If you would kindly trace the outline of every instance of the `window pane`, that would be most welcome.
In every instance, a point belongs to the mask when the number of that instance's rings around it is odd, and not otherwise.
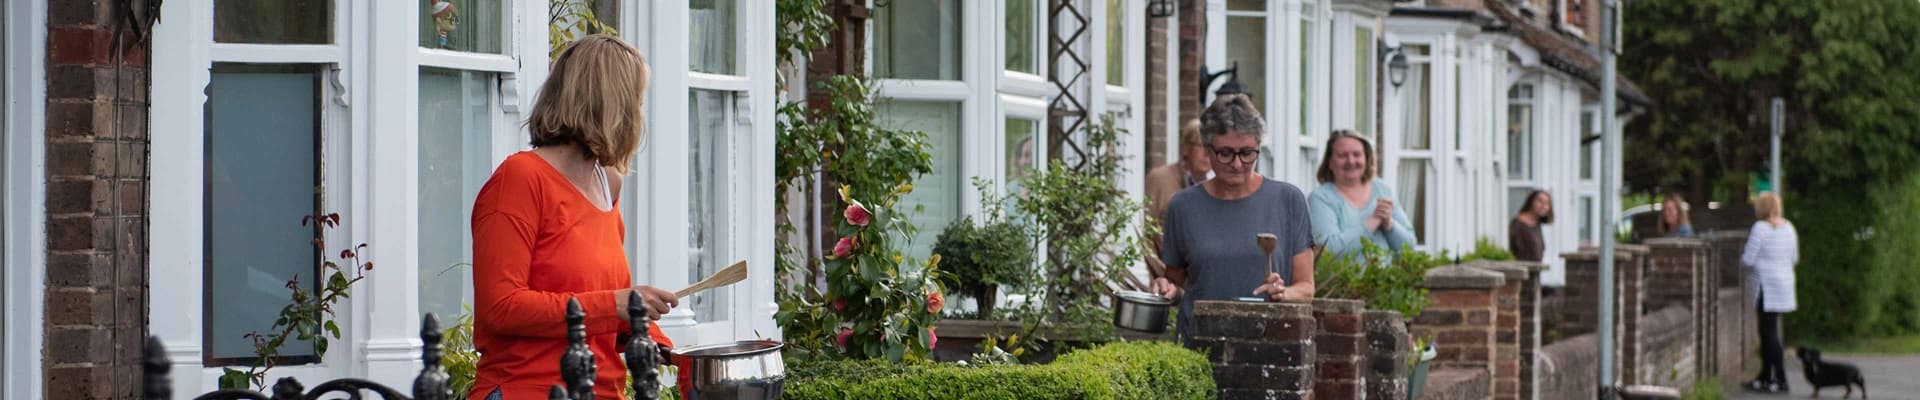
[[[1508,207],[1506,211],[1517,215],[1526,200],[1526,196],[1532,192],[1533,188],[1522,186],[1510,186],[1508,190],[1506,203]]]
[[[418,128],[419,142],[417,215],[419,219],[418,282],[420,312],[434,314],[447,321],[464,312],[463,306],[472,304],[470,217],[472,204],[480,188],[491,175],[490,139],[491,133],[491,74],[422,67],[419,80]]]
[[[1311,5],[1306,5],[1300,23],[1301,28],[1299,34],[1300,62],[1298,67],[1299,73],[1297,80],[1300,89],[1298,101],[1299,107],[1299,135],[1312,136],[1310,121],[1313,87],[1315,82],[1311,77],[1311,69],[1313,62],[1312,32],[1315,20],[1312,16]]]
[[[1428,161],[1423,159],[1404,159],[1400,162],[1396,187],[1400,197],[1398,205],[1406,212],[1414,228],[1417,243],[1425,243],[1427,229],[1428,191]]]
[[[915,1],[895,1],[876,9],[873,20],[874,56],[873,63],[876,76],[881,78],[904,79],[959,80],[960,0],[919,0]]]
[[[1265,11],[1268,0],[1229,0],[1228,5],[1228,10],[1237,11]]]
[[[421,5],[419,16],[419,47],[469,52],[502,54],[502,28],[505,24],[504,7],[499,0],[419,0]],[[601,17],[601,21],[612,21]]]
[[[332,44],[333,18],[332,0],[216,0],[214,4],[214,40],[221,43],[300,44]]]
[[[1125,23],[1126,9],[1124,0],[1107,0],[1107,12],[1106,31],[1107,49],[1106,53],[1107,61],[1107,85],[1122,86],[1126,85],[1125,74],[1126,59],[1125,54]]]
[[[1010,118],[1006,120],[1005,147],[1007,163],[1006,170],[1009,181],[1023,177],[1031,169],[1037,167],[1037,146],[1035,134],[1038,130],[1038,121]]]
[[[1267,57],[1265,42],[1265,17],[1230,16],[1226,18],[1227,56],[1228,66],[1237,66],[1237,80],[1242,83],[1252,99],[1255,106],[1265,116],[1267,71],[1266,64]]]
[[[243,335],[270,331],[282,308],[291,301],[287,282],[296,279],[310,291],[317,289],[318,250],[311,244],[317,228],[300,226],[301,217],[316,213],[318,177],[316,160],[319,117],[319,76],[311,66],[253,66],[215,65],[211,74],[206,106],[205,191],[206,304],[208,356],[211,360],[253,357],[252,341]],[[313,356],[310,342],[300,341],[281,348],[281,356]]]
[[[1364,28],[1358,28],[1355,32],[1355,75],[1354,110],[1355,130],[1363,134],[1375,129],[1373,115],[1375,89],[1373,71],[1375,67],[1373,60],[1373,36],[1371,30]]]
[[[929,137],[933,170],[913,183],[913,191],[902,199],[896,207],[896,211],[910,213],[910,220],[919,230],[906,249],[909,256],[924,258],[930,254],[935,239],[948,223],[959,217],[961,190],[971,190],[961,175],[959,146],[960,128],[960,104],[955,102],[886,101],[877,108],[879,123],[887,128],[925,132]],[[915,212],[916,207],[922,207],[921,211]]]
[[[691,67],[693,71],[718,74],[735,74],[737,0],[693,0],[690,5],[689,38],[691,45]]]
[[[1425,62],[1414,62],[1402,87],[1402,122],[1403,148],[1411,150],[1430,150],[1431,106],[1427,100],[1431,90],[1429,71],[1431,66]]]
[[[1580,179],[1585,180],[1594,180],[1594,161],[1598,140],[1590,141],[1586,139],[1597,135],[1592,111],[1582,111],[1581,116],[1581,123],[1580,135],[1578,139],[1581,143],[1580,152]]]
[[[1579,205],[1580,211],[1580,219],[1579,223],[1580,239],[1583,244],[1592,243],[1596,241],[1595,236],[1595,213],[1594,198],[1590,196],[1581,196]]]
[[[723,190],[716,181],[723,169],[716,167],[725,149],[720,142],[731,133],[728,114],[733,110],[731,92],[704,90],[691,90],[689,97],[689,204],[690,238],[689,261],[692,265],[688,284],[695,283],[727,266],[719,247],[724,227],[720,220]],[[699,322],[728,320],[730,288],[719,288],[695,295],[688,302]]]
[[[1533,180],[1532,147],[1533,126],[1531,113],[1532,109],[1532,104],[1515,102],[1509,106],[1509,121],[1507,137],[1508,145],[1507,151],[1508,177],[1512,180]]]
[[[1033,0],[1007,0],[1004,6],[1006,14],[1005,25],[1006,36],[1005,51],[1005,70],[1037,74],[1036,27],[1034,15],[1035,5]]]

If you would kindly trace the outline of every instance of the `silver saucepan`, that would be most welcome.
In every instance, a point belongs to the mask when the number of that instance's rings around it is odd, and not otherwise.
[[[735,342],[691,347],[673,350],[676,355],[689,358],[691,362],[691,371],[680,371],[684,374],[690,374],[693,398],[701,400],[756,399],[779,399],[782,395],[782,389],[785,378],[784,364],[780,351],[782,344],[772,340],[749,340]]]
[[[1163,333],[1166,329],[1172,301],[1151,293],[1127,290],[1113,292],[1114,325],[1120,328],[1149,333]]]

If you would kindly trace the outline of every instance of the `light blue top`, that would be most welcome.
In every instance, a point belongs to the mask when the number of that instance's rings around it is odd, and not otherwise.
[[[1405,246],[1417,246],[1417,240],[1407,216],[1396,199],[1391,224],[1370,232],[1366,228],[1366,221],[1379,199],[1395,199],[1391,188],[1383,180],[1375,179],[1372,183],[1371,195],[1362,208],[1353,208],[1332,183],[1322,183],[1309,196],[1310,216],[1316,241],[1326,244],[1325,250],[1340,256],[1356,254],[1362,249],[1362,239],[1369,240],[1378,245],[1388,248],[1391,255]]]

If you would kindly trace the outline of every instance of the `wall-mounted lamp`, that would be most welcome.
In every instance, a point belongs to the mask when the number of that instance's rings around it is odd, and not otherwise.
[[[1211,73],[1205,65],[1201,65],[1198,77],[1199,91],[1197,97],[1200,109],[1205,109],[1209,104],[1208,89],[1212,87],[1213,82],[1220,79],[1222,75],[1227,75],[1227,81],[1214,93],[1218,95],[1247,93],[1244,85],[1237,82],[1237,60],[1227,69]]]
[[[1151,0],[1148,5],[1148,16],[1156,18],[1161,18],[1170,17],[1176,14],[1177,6],[1177,0]]]
[[[1396,47],[1390,50],[1387,56],[1388,60],[1387,67],[1389,82],[1397,89],[1406,81],[1408,72],[1410,66],[1407,57],[1402,50]]]

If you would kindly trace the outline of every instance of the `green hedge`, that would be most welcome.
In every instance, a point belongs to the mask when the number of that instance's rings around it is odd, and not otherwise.
[[[794,363],[789,368],[784,398],[796,400],[861,399],[968,399],[977,400],[1000,399],[1084,399],[1089,400],[1212,399],[1215,395],[1211,367],[1203,355],[1170,343],[1154,342],[1131,342],[1110,344],[1061,356],[1050,364],[962,366],[955,364],[902,365],[873,360]]]
[[[1790,191],[1785,203],[1788,216],[1797,228],[1802,258],[1796,267],[1796,291],[1799,311],[1786,314],[1787,330],[1795,341],[1820,341],[1920,333],[1920,289],[1920,268],[1913,268],[1913,260],[1920,259],[1920,217],[1920,173],[1911,173],[1904,177],[1891,177],[1864,190],[1811,190],[1797,196]]]

